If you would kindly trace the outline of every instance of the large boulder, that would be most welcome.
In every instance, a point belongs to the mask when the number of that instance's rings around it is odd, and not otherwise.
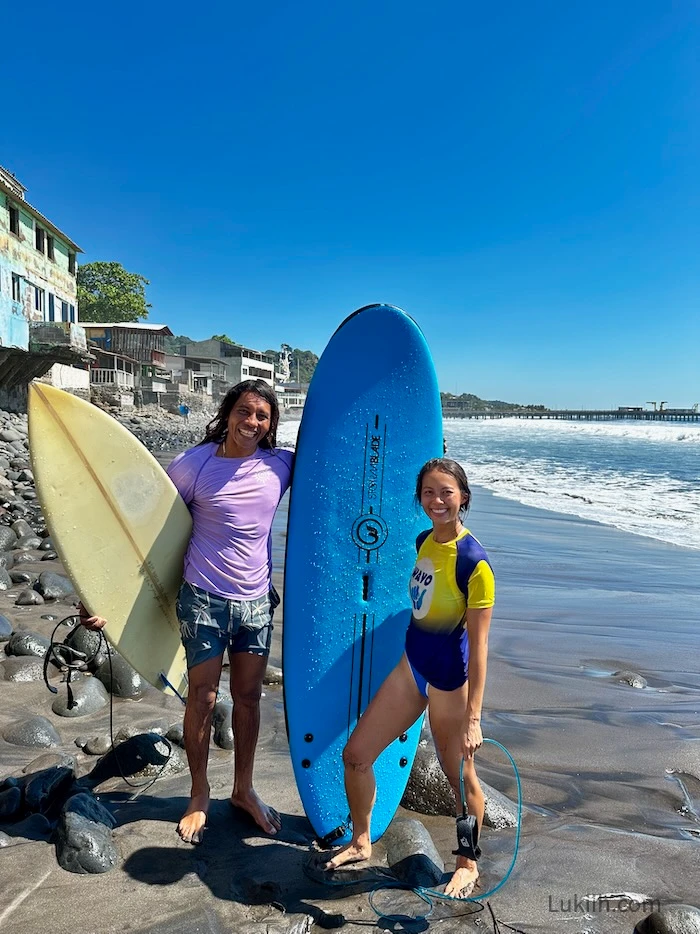
[[[681,904],[670,904],[660,908],[639,922],[635,928],[635,934],[700,934],[700,910],[693,906]]]
[[[146,684],[141,676],[123,657],[112,651],[109,658],[106,658],[96,670],[95,675],[109,692],[114,695],[127,698],[139,698],[146,689]]]
[[[59,819],[55,834],[57,857],[60,866],[68,871],[83,874],[97,874],[106,872],[117,866],[118,854],[113,839],[112,830],[116,823],[110,812],[89,793],[81,792],[68,800],[64,806]]]
[[[6,727],[2,734],[5,741],[13,745],[50,748],[61,745],[61,738],[49,720],[42,716],[34,716],[22,721],[18,721]]]
[[[96,712],[106,706],[109,698],[104,686],[95,676],[89,676],[76,681],[72,681],[70,685],[70,691],[66,685],[65,690],[59,692],[52,704],[52,711],[60,717],[75,718],[85,716]]]
[[[434,844],[428,831],[420,821],[412,819],[394,819],[382,839],[386,849],[388,866],[399,880],[413,887],[430,887],[440,884],[444,870],[444,863]]]

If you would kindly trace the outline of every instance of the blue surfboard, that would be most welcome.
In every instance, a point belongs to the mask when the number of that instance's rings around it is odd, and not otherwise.
[[[410,614],[408,582],[415,558],[415,538],[427,522],[414,497],[417,473],[427,459],[442,455],[442,416],[437,379],[426,341],[416,323],[396,306],[371,304],[350,315],[337,329],[319,361],[310,386],[299,432],[290,506],[285,569],[283,652],[285,712],[295,777],[304,808],[318,838],[340,842],[350,839],[348,804],[344,788],[342,750],[364,709],[401,657]],[[372,818],[372,840],[379,839],[392,819],[403,795],[418,743],[420,720],[382,754],[376,764],[377,799]]]

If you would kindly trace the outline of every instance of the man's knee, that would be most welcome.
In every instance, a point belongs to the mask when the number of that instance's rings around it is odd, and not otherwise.
[[[213,711],[216,701],[217,695],[217,687],[209,684],[194,685],[190,684],[187,700],[188,706],[194,706],[200,711],[205,712],[209,712]]]
[[[234,702],[234,706],[254,707],[259,705],[262,694],[262,680],[243,684],[231,684],[231,694]]]

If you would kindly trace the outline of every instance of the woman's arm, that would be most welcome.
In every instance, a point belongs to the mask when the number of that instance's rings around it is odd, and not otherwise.
[[[472,758],[475,752],[483,743],[483,737],[481,729],[481,718],[487,668],[488,644],[488,636],[492,613],[492,607],[466,610],[466,625],[469,643],[468,682],[468,699],[463,728],[463,753],[465,758]]]

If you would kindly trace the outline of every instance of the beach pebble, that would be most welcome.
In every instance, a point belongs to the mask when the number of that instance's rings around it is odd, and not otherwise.
[[[5,660],[0,666],[0,670],[4,681],[14,683],[25,683],[43,681],[43,662],[40,658],[23,656],[25,657],[12,657]]]
[[[2,567],[9,571],[14,565],[15,561],[15,554],[8,552],[2,552],[0,555],[0,567]]]
[[[16,552],[14,559],[14,567],[24,564],[35,563],[38,559],[34,555],[28,552]]]
[[[7,442],[20,441],[22,440],[22,435],[17,432],[15,429],[5,428],[0,431],[0,439]]]
[[[32,534],[26,535],[18,539],[15,545],[15,549],[18,550],[27,551],[39,549],[42,541],[38,536],[33,533]]]
[[[58,556],[55,551],[46,551],[41,558],[42,561],[47,561],[56,560]]]
[[[4,567],[0,567],[0,591],[5,591],[9,590],[13,586],[13,582],[8,572]]]
[[[117,866],[118,854],[113,840],[112,829],[115,825],[114,817],[90,794],[83,792],[70,798],[66,803],[61,813],[55,833],[57,857],[60,866],[70,872],[97,874],[106,872]]]
[[[50,640],[46,637],[34,632],[26,630],[18,630],[13,633],[6,645],[5,650],[7,655],[18,656],[31,656],[38,657],[43,659],[50,645]]]
[[[73,680],[71,684],[72,702],[71,706],[69,692],[67,688],[58,695],[52,704],[52,711],[59,716],[73,718],[85,716],[96,712],[108,704],[108,694],[103,684],[95,676],[90,676],[77,681]]]
[[[386,849],[388,866],[399,880],[413,887],[418,886],[430,887],[439,884],[444,871],[444,863],[433,842],[429,833],[420,821],[412,819],[394,819],[382,839]]]
[[[17,541],[18,537],[14,531],[6,526],[0,526],[0,552],[6,552],[13,548]]]
[[[212,723],[213,725],[214,743],[220,748],[229,750],[234,748],[234,740],[232,722],[233,702],[228,700],[221,700],[216,703],[213,714]]]
[[[61,745],[61,738],[49,720],[42,716],[35,716],[27,719],[11,724],[4,730],[2,735],[6,742],[15,745],[33,747],[42,747],[49,748]]]
[[[93,673],[103,664],[107,657],[107,650],[105,641],[99,632],[89,630],[81,625],[76,625],[64,639],[64,643],[84,655],[89,668]]]
[[[263,683],[267,685],[279,685],[283,684],[283,673],[282,669],[271,665],[268,665],[264,676]]]
[[[26,589],[19,594],[15,602],[15,605],[22,606],[39,605],[45,603],[43,598],[35,589]]]
[[[95,670],[95,677],[99,679],[108,691],[117,696],[127,698],[138,698],[144,693],[146,686],[142,678],[126,661],[123,657],[112,651],[111,659],[107,659]]]
[[[56,767],[65,767],[71,769],[77,776],[78,766],[76,758],[61,752],[56,753],[44,753],[35,758],[22,769],[22,774],[31,774],[43,770]]]
[[[24,536],[34,534],[34,531],[27,521],[20,518],[15,521],[11,526],[12,531],[15,533],[15,546],[17,541]]]
[[[62,575],[47,571],[40,574],[38,582],[35,585],[35,589],[46,599],[59,599],[74,593],[74,589],[73,585],[69,579]]]
[[[14,629],[13,623],[4,615],[0,615],[0,642],[7,642],[12,634]]]
[[[0,792],[0,822],[6,823],[12,821],[20,816],[22,801],[22,790],[18,787],[14,786],[6,789]]]
[[[184,749],[184,731],[182,722],[171,726],[166,733],[166,739]]]
[[[74,769],[66,766],[54,766],[34,773],[28,776],[24,788],[24,805],[26,810],[31,813],[47,813],[53,809],[55,814],[67,797],[75,779]]]
[[[110,735],[106,734],[102,734],[80,742],[76,739],[76,745],[79,745],[86,754],[102,756],[109,752],[112,747]]]
[[[27,571],[15,570],[11,570],[9,574],[13,584],[21,584],[26,583],[32,586],[38,579],[38,575]]]
[[[637,689],[643,689],[647,687],[647,682],[645,678],[636,672],[628,670],[622,670],[614,672],[613,676],[619,683],[623,683]]]
[[[665,906],[654,912],[638,923],[635,929],[635,934],[700,934],[700,910],[692,906],[680,904],[672,904]]]

